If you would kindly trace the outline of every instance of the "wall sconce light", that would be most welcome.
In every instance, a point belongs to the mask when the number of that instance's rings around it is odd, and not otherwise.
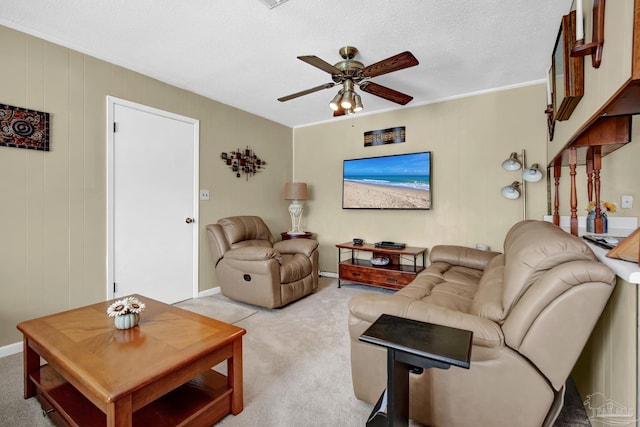
[[[587,55],[592,55],[592,67],[599,68],[602,59],[602,55],[604,40],[604,32],[605,0],[594,0],[593,5],[592,42],[585,44],[584,25],[584,16],[582,4],[582,0],[576,0],[576,39],[575,46],[570,53],[570,57],[583,57]]]
[[[547,123],[548,129],[549,141],[553,140],[555,124],[554,110],[553,95],[553,91],[552,87],[555,88],[555,84],[552,82],[554,78],[554,70],[553,66],[548,69],[547,74],[546,83],[547,103],[545,113],[547,116]]]
[[[307,184],[299,182],[288,182],[285,184],[284,195],[284,200],[291,200],[288,210],[290,214],[292,225],[291,223],[291,228],[288,232],[289,235],[299,235],[304,233],[300,226],[303,207],[302,201],[307,199]]]
[[[512,152],[508,159],[502,162],[502,168],[508,171],[516,171],[522,168],[523,170],[521,174],[522,181],[515,181],[511,184],[502,188],[501,193],[505,198],[513,200],[521,198],[523,207],[523,220],[526,220],[526,182],[537,182],[541,180],[543,175],[538,163],[536,163],[529,167],[526,167],[526,162],[525,151],[523,148],[519,157],[516,152]]]

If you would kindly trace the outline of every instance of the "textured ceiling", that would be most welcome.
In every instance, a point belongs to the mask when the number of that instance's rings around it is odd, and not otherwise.
[[[368,65],[406,50],[410,50],[420,62],[418,66],[374,78],[374,82],[413,96],[414,100],[403,107],[359,90],[364,106],[363,114],[413,106],[492,89],[541,81],[545,78],[561,17],[570,11],[572,0],[366,0],[289,0],[271,10],[259,0],[28,0],[0,0],[0,24],[16,29],[130,69],[285,125],[293,127],[333,120],[328,104],[338,89],[334,87],[282,103],[277,98],[332,81],[330,75],[297,59],[301,55],[315,55],[332,64],[341,60],[337,50],[344,45],[356,46],[360,52],[358,60]]]

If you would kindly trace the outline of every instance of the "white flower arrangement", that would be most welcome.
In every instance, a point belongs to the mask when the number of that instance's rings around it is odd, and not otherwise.
[[[108,307],[107,312],[108,316],[111,317],[133,313],[134,314],[140,314],[146,307],[144,303],[140,302],[137,298],[133,297],[128,297],[121,300],[116,301]]]

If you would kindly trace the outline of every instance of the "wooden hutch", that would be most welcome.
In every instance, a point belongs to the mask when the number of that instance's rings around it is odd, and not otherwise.
[[[591,25],[592,41],[587,44],[575,41],[575,11],[565,17],[559,37],[559,44],[565,41],[566,48],[562,66],[565,71],[562,103],[558,102],[554,93],[554,102],[546,109],[549,117],[548,175],[553,187],[552,213],[554,223],[559,225],[559,188],[562,166],[568,166],[570,179],[570,228],[572,234],[578,235],[576,176],[576,166],[586,166],[588,201],[595,202],[594,232],[599,233],[603,232],[603,222],[600,210],[600,175],[602,158],[631,141],[631,130],[632,116],[640,113],[640,0],[607,1],[605,14],[605,0],[593,0],[593,20],[588,12],[585,13],[585,26]],[[574,103],[568,117],[563,108],[567,101]],[[605,22],[608,26],[605,44]],[[584,60],[590,54],[592,61]],[[565,113],[563,117],[558,117],[559,112]],[[554,51],[554,59],[559,56]],[[569,32],[569,36],[562,33]]]

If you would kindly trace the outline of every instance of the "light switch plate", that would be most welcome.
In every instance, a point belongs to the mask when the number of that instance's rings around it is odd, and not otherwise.
[[[621,208],[629,209],[633,207],[633,196],[631,195],[622,195],[621,198]]]
[[[210,199],[209,190],[200,190],[200,200],[203,201],[207,201]]]

